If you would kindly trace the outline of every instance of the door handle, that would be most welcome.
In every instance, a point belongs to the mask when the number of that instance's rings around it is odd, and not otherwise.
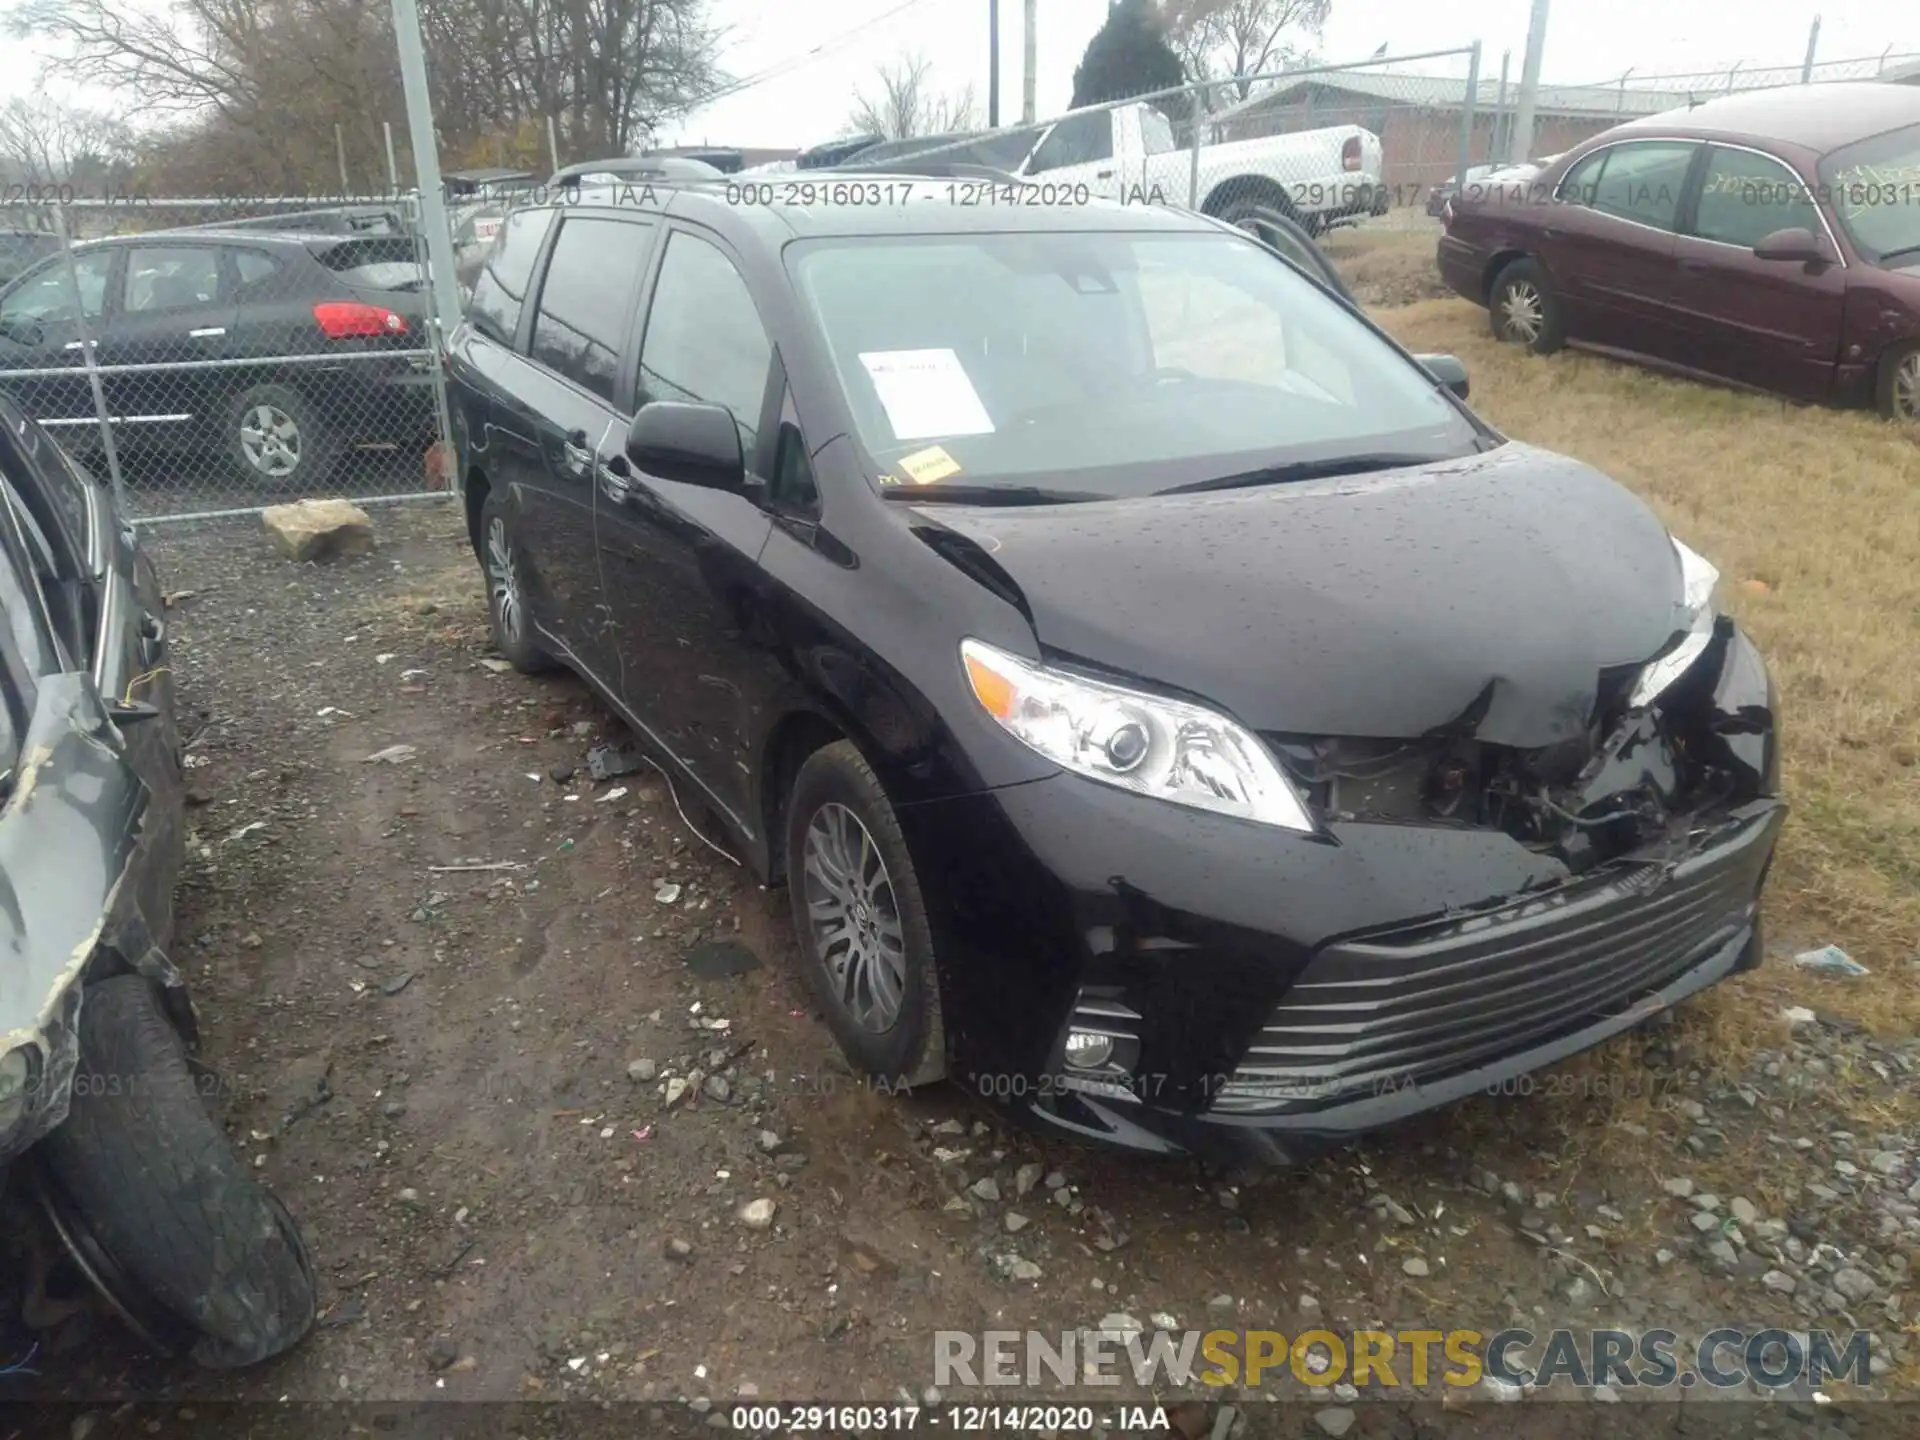
[[[75,340],[65,344],[63,348],[67,351],[76,351],[86,348],[97,348],[98,342],[91,340],[85,341]]]
[[[632,497],[635,487],[634,479],[630,471],[625,469],[615,469],[612,463],[603,461],[598,464],[597,468],[602,490],[612,502],[624,504]]]
[[[582,430],[575,430],[566,437],[563,446],[564,460],[571,473],[577,476],[586,476],[592,469],[596,458],[593,451],[588,448],[586,433]]]
[[[1113,177],[1114,171],[1109,169],[1096,172],[1096,178],[1101,179],[1109,179]]]
[[[208,327],[188,331],[189,338],[205,338],[220,337],[227,334],[227,327]]]

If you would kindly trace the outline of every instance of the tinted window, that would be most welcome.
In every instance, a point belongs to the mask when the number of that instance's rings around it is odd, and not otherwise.
[[[273,276],[279,267],[272,256],[260,250],[240,249],[233,252],[240,285],[244,287],[254,285]]]
[[[532,340],[532,357],[612,403],[630,311],[627,302],[647,255],[650,227],[629,221],[574,216],[564,220],[542,286]]]
[[[793,510],[813,510],[818,508],[818,489],[804,437],[794,420],[790,398],[780,429],[771,496],[776,503]]]
[[[773,348],[745,283],[730,259],[713,245],[681,231],[671,235],[649,313],[641,362],[641,402],[662,399],[708,402],[727,406],[740,428],[745,452],[753,454]]]
[[[1112,156],[1112,121],[1109,111],[1097,111],[1068,117],[1056,125],[1036,152],[1029,169],[1032,173],[1108,159]]]
[[[0,302],[0,320],[50,322],[73,319],[72,293],[65,260],[57,260],[26,278]],[[95,319],[102,314],[111,258],[109,251],[94,251],[74,257],[73,266],[86,317]]]
[[[44,607],[36,571],[51,566],[48,554],[27,552],[25,565],[17,563],[15,545],[32,546],[31,535],[38,534],[11,484],[0,475],[0,556],[0,621],[8,629],[13,653],[21,658],[24,677],[52,674],[59,669],[59,659],[43,625]]]
[[[1636,142],[1609,147],[1589,204],[1600,212],[1662,229],[1672,230],[1687,171],[1696,147],[1690,144],[1662,142]]]
[[[209,247],[136,247],[130,251],[125,275],[124,307],[130,314],[199,308],[216,302],[220,295],[218,251]]]
[[[508,346],[513,344],[538,254],[555,213],[548,208],[522,210],[512,214],[496,236],[491,253],[469,301],[467,315],[476,331]]]
[[[1716,148],[1711,152],[1699,199],[1694,230],[1700,237],[1750,249],[1773,231],[1798,226],[1818,235],[1823,227],[1808,187],[1779,161],[1745,151]]]
[[[21,467],[37,482],[33,494],[42,495],[60,518],[56,523],[49,517],[48,523],[62,524],[75,545],[83,544],[88,531],[88,509],[82,480],[75,475],[46,433],[30,425],[25,416],[4,398],[0,396],[0,458],[16,450]]]

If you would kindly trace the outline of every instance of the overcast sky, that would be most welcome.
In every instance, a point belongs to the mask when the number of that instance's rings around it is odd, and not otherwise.
[[[778,0],[714,0],[713,14],[729,31],[724,65],[741,82],[772,72],[663,134],[661,142],[753,146],[803,146],[844,133],[855,92],[873,89],[877,69],[915,51],[925,56],[941,90],[973,84],[983,120],[988,93],[988,0],[836,0],[831,4]],[[1716,69],[1741,61],[1750,66],[1799,64],[1814,13],[1823,16],[1818,55],[1828,60],[1920,51],[1920,6],[1877,0],[1812,0],[1804,9],[1739,0],[1554,0],[1542,74],[1549,83],[1607,82],[1631,68],[1636,75]],[[1386,42],[1394,56],[1482,43],[1486,75],[1497,76],[1502,50],[1510,50],[1516,80],[1525,42],[1530,0],[1481,0],[1471,9],[1424,0],[1333,0],[1332,19],[1318,48],[1326,61],[1364,60]],[[1066,108],[1073,70],[1106,11],[1106,0],[1039,0],[1037,105],[1042,116]],[[1022,93],[1022,0],[1001,0],[1001,120],[1018,120]],[[0,96],[23,93],[58,71],[30,47],[0,40]],[[1464,57],[1407,67],[1465,76]]]

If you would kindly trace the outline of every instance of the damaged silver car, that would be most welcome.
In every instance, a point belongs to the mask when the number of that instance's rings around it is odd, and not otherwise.
[[[211,1074],[189,1057],[198,1040],[193,1004],[172,960],[173,894],[182,856],[183,773],[166,639],[164,598],[152,565],[108,494],[9,401],[0,396],[0,1169],[42,1208],[59,1245],[10,1225],[5,1236],[28,1321],[47,1315],[49,1279],[73,1266],[150,1347],[223,1369],[253,1363],[290,1348],[312,1327],[315,1305],[314,1275],[298,1227],[280,1203],[245,1173],[206,1104]]]

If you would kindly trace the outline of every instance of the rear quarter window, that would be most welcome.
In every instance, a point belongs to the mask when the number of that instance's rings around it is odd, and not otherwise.
[[[343,282],[356,289],[397,291],[421,289],[425,286],[426,272],[411,238],[397,236],[352,240],[316,249],[316,257]]]

